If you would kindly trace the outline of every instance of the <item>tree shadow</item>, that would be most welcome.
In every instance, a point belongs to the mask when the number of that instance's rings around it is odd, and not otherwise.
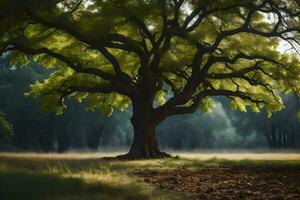
[[[63,193],[70,193],[73,191],[77,191],[83,187],[83,183],[80,179],[72,178],[63,178],[58,176],[47,174],[36,174],[23,172],[13,171],[6,171],[4,172],[0,172],[0,199],[7,200],[17,200],[21,199],[28,200],[30,199],[35,200],[48,198],[54,197]]]
[[[153,194],[135,191],[138,190],[130,185],[110,185],[99,182],[91,183],[86,183],[83,179],[68,177],[64,177],[54,174],[35,173],[19,171],[0,171],[0,200],[39,200],[44,199],[61,200],[100,199],[111,200],[109,199],[140,200],[145,200],[150,199]]]

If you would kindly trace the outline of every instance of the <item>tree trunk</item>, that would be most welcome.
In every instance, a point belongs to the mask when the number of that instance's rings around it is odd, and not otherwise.
[[[125,155],[119,156],[119,158],[130,159],[146,159],[157,158],[172,157],[168,154],[160,151],[156,140],[155,129],[158,123],[154,120],[153,113],[152,100],[148,98],[149,99],[140,99],[137,101],[133,101],[133,115],[131,119],[131,122],[133,126],[134,133],[133,137],[133,141],[131,145],[129,153]]]
[[[155,125],[151,123],[145,123],[133,122],[134,134],[133,140],[128,156],[134,159],[145,158],[154,158],[161,157],[161,153],[159,150],[158,143],[157,145],[155,134]]]

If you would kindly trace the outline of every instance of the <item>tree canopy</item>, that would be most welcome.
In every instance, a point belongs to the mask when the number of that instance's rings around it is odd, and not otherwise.
[[[37,82],[31,86],[31,91],[26,95],[35,97],[42,96],[41,109],[61,114],[66,107],[63,98],[72,97],[80,101],[87,101],[89,110],[99,109],[110,116],[115,108],[122,110],[132,103],[134,115],[140,116],[132,119],[133,125],[151,123],[155,125],[171,115],[194,112],[199,107],[206,112],[212,109],[212,97],[225,95],[230,101],[230,107],[244,112],[249,108],[256,113],[265,108],[268,114],[281,110],[284,106],[279,93],[292,93],[300,96],[300,64],[299,60],[300,26],[300,5],[298,0],[218,0],[214,1],[202,0],[119,0],[107,1],[85,0],[32,0],[28,1],[12,0],[3,0],[0,4],[1,17],[0,24],[0,40],[1,52],[12,51],[12,62],[24,65],[31,59],[47,68],[53,68],[54,72],[44,82]],[[285,54],[278,51],[278,46],[283,42],[289,44],[296,54]]]

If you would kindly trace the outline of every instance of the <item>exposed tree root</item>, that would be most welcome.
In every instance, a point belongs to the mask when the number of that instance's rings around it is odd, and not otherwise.
[[[174,156],[165,152],[160,152],[160,151],[153,154],[146,154],[134,153],[130,152],[126,154],[120,155],[113,157],[104,157],[101,159],[108,160],[136,160],[153,159],[157,159],[170,158],[174,158]]]

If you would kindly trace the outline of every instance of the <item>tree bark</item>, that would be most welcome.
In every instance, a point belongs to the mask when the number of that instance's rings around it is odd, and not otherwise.
[[[153,106],[152,108],[153,99],[149,98],[140,98],[137,100],[133,101],[133,115],[131,119],[132,126],[134,131],[133,140],[128,154],[119,156],[119,158],[130,159],[147,159],[158,158],[171,157],[171,155],[160,151],[156,139],[155,129],[158,123],[155,119],[153,113]]]
[[[128,155],[134,159],[145,158],[155,158],[160,157],[160,153],[158,145],[156,141],[155,132],[155,125],[151,123],[145,123],[133,122],[134,134],[133,141],[129,152]]]

